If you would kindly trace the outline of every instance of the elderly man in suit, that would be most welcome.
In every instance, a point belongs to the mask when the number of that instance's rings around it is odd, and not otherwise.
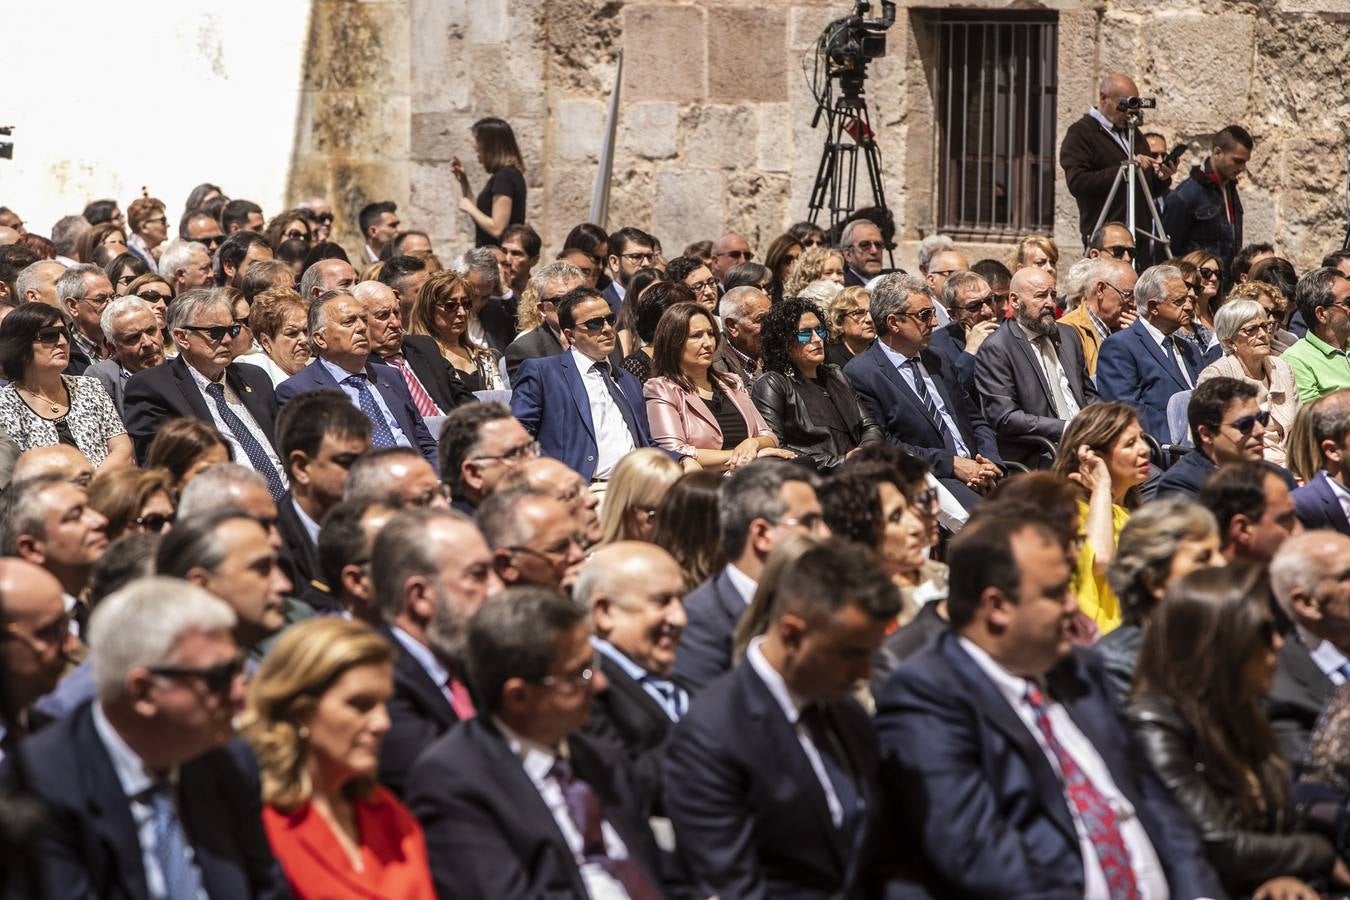
[[[1102,343],[1114,333],[1132,324],[1135,319],[1134,289],[1137,279],[1135,271],[1127,261],[1108,255],[1100,255],[1093,258],[1085,273],[1083,298],[1079,305],[1060,319],[1060,324],[1071,325],[1077,331],[1083,348],[1085,364],[1090,377],[1096,377],[1098,357]]]
[[[456,723],[473,718],[478,711],[467,681],[465,646],[468,619],[501,584],[493,571],[490,551],[474,524],[461,514],[447,510],[406,510],[390,520],[375,538],[371,558],[375,602],[384,621],[382,631],[395,648],[394,692],[388,704],[391,727],[382,744],[379,775],[381,783],[402,796],[410,789],[409,774],[418,755]]]
[[[709,684],[674,730],[665,765],[666,809],[674,825],[680,850],[704,896],[807,899],[868,896],[867,883],[877,874],[872,858],[883,814],[878,741],[868,715],[851,694],[855,685],[868,679],[871,661],[900,605],[899,595],[871,554],[859,545],[833,538],[812,547],[788,565],[770,611],[766,633],[751,640],[741,663]]]
[[[1144,271],[1138,278],[1134,290],[1138,318],[1130,327],[1111,336],[1102,343],[1098,358],[1097,385],[1103,399],[1127,402],[1136,407],[1145,431],[1154,436],[1168,436],[1167,411],[1168,402],[1174,394],[1194,389],[1200,372],[1218,356],[1218,348],[1202,356],[1190,342],[1177,338],[1176,331],[1191,321],[1195,300],[1188,290],[1181,271],[1174,266],[1158,265]]]
[[[1009,284],[1009,299],[1014,315],[984,342],[977,354],[975,382],[985,418],[996,432],[1001,456],[1035,467],[1049,466],[1049,455],[1027,437],[1059,441],[1067,421],[1088,405],[1101,399],[1086,370],[1081,340],[1073,327],[1055,323],[1056,292],[1054,276],[1042,269],[1027,266],[1014,274]]]
[[[162,364],[165,360],[163,335],[152,308],[141,297],[125,296],[112,301],[105,307],[101,317],[103,331],[107,344],[111,350],[111,357],[92,364],[84,374],[97,377],[113,401],[119,413],[124,415],[124,389],[126,381],[136,373]]]
[[[597,665],[586,614],[570,600],[547,588],[513,588],[485,601],[468,625],[467,658],[481,714],[437,739],[419,758],[408,778],[407,802],[423,826],[435,885],[442,897],[605,897],[644,900],[660,897],[655,844],[622,756],[582,734],[595,695],[607,682]]]
[[[872,291],[870,311],[879,339],[847,363],[845,373],[866,409],[882,427],[888,441],[930,464],[934,474],[966,509],[975,505],[979,494],[991,487],[1002,472],[995,436],[957,381],[955,367],[949,358],[929,349],[937,308],[924,278],[894,273],[883,277]]]
[[[1293,492],[1298,519],[1305,529],[1328,529],[1350,535],[1350,456],[1350,389],[1341,389],[1323,397],[1311,413],[1310,422],[1313,439],[1321,458],[1321,466],[1315,477]]]
[[[846,223],[840,233],[838,248],[845,262],[845,286],[864,286],[873,278],[881,273],[885,246],[881,231],[877,224],[870,219],[860,218]]]
[[[608,359],[617,343],[616,319],[600,292],[588,287],[576,287],[558,302],[559,325],[571,348],[566,352],[549,358],[524,360],[519,369],[512,392],[511,410],[515,418],[539,441],[541,454],[558,459],[590,481],[606,481],[619,460],[631,450],[652,445],[642,387],[636,378],[624,370],[613,368]]]
[[[373,360],[365,307],[350,292],[338,290],[324,293],[310,304],[306,330],[317,358],[276,388],[277,399],[280,404],[308,391],[338,389],[371,421],[371,446],[376,447],[402,446],[416,448],[434,467],[438,465],[435,439],[430,434],[402,376],[395,368]]]
[[[140,464],[144,464],[151,440],[168,419],[192,417],[214,426],[232,447],[234,459],[246,463],[268,479],[269,490],[278,500],[287,490],[287,480],[275,448],[274,424],[278,408],[270,377],[259,367],[232,361],[232,342],[243,328],[235,321],[231,301],[223,292],[213,289],[191,290],[176,298],[169,310],[167,324],[180,355],[134,375],[126,382],[123,397],[124,419]]]
[[[398,297],[392,287],[377,281],[366,281],[356,285],[352,293],[363,305],[366,312],[372,359],[396,369],[403,380],[419,414],[424,417],[444,415],[457,406],[474,400],[474,395],[460,380],[456,371],[440,353],[434,339],[428,336],[412,336],[404,333]]]
[[[724,336],[715,353],[712,365],[713,372],[735,375],[748,390],[761,371],[760,325],[771,308],[771,300],[765,292],[752,285],[742,285],[726,292],[719,302],[718,313]]]
[[[19,749],[47,818],[32,857],[44,885],[21,885],[22,866],[10,865],[0,876],[11,896],[59,898],[92,897],[127,900],[150,897],[290,898],[290,889],[270,850],[262,825],[259,778],[251,750],[233,735],[233,720],[243,706],[242,662],[231,634],[236,616],[226,603],[176,579],[142,579],[104,600],[93,613],[92,650],[97,697],[25,742]]]
[[[893,817],[908,848],[921,855],[928,868],[922,880],[934,897],[1225,897],[1192,822],[1144,760],[1119,710],[1098,655],[1071,646],[1070,627],[1076,608],[1068,547],[1044,525],[996,514],[971,523],[953,540],[949,553],[951,579],[947,610],[952,628],[897,669],[877,692],[877,723],[894,800]]]

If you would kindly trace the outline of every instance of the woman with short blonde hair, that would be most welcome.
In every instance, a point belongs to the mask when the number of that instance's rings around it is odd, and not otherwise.
[[[682,476],[682,467],[663,451],[653,448],[640,448],[625,455],[613,470],[604,499],[601,519],[602,531],[601,545],[627,540],[650,541],[655,528],[655,513],[669,489]]]
[[[782,293],[783,298],[796,297],[804,287],[814,281],[823,279],[834,281],[842,286],[845,281],[845,262],[841,253],[837,250],[824,246],[805,248],[789,269]]]
[[[1047,235],[1034,234],[1025,237],[1018,243],[1011,268],[1015,272],[1020,269],[1029,267],[1042,268],[1054,277],[1059,258],[1059,251],[1053,239]]]

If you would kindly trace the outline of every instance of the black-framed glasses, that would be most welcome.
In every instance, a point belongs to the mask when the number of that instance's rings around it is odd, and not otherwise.
[[[1135,250],[1134,246],[1119,245],[1115,246],[1104,246],[1102,250],[1117,259],[1129,259],[1133,257]]]
[[[991,294],[984,297],[977,299],[965,304],[957,304],[956,309],[961,312],[971,314],[975,313],[986,307],[993,308],[993,299]]]
[[[1206,281],[1219,278],[1220,270],[1216,268],[1205,266],[1201,266],[1198,270],[1203,281]]]
[[[513,462],[538,456],[540,449],[540,444],[536,439],[523,444],[518,445],[500,454],[492,455],[487,454],[470,457],[470,461],[509,461]]]
[[[282,234],[282,238],[289,240],[299,240],[308,243],[311,236],[309,231],[304,231],[297,229],[291,229]]]
[[[522,545],[513,545],[502,548],[512,553],[518,553],[535,557],[545,561],[550,565],[554,565],[556,557],[564,557],[572,546],[584,547],[584,535],[571,534],[547,547],[538,549]]]
[[[1133,291],[1126,291],[1119,288],[1107,281],[1103,281],[1102,284],[1110,288],[1118,294],[1125,302],[1134,302],[1135,296]]]
[[[1262,322],[1252,322],[1238,329],[1238,335],[1248,338],[1252,338],[1259,334],[1272,335],[1276,329],[1274,321],[1264,321]]]
[[[149,303],[157,303],[161,302],[166,303],[173,299],[171,294],[164,294],[151,290],[145,290],[135,296]]]
[[[628,252],[621,254],[621,258],[633,263],[649,263],[655,260],[657,255],[655,251],[649,251],[647,252]]]
[[[1261,411],[1257,413],[1243,416],[1228,424],[1244,436],[1250,436],[1254,430],[1255,424],[1259,422],[1264,427],[1269,423],[1270,417],[1269,411]]]
[[[545,687],[564,686],[568,687],[587,688],[591,686],[597,673],[601,666],[601,656],[597,653],[593,658],[591,665],[574,674],[557,676],[547,675],[539,679],[536,683]]]
[[[882,241],[863,240],[855,242],[851,246],[856,249],[864,251],[870,251],[874,249],[878,250],[883,249],[885,245]]]
[[[87,296],[81,299],[95,309],[100,309],[106,306],[111,300],[116,299],[116,294],[107,294],[92,296]]]
[[[719,257],[723,256],[740,261],[748,262],[753,260],[754,255],[752,251],[731,250],[715,254],[713,255]]]
[[[817,235],[813,235],[801,238],[799,242],[804,249],[815,247],[824,246],[826,242],[823,236]]]
[[[129,286],[139,275],[133,271],[129,271],[121,275],[117,280],[117,285],[125,287]]]
[[[859,323],[870,316],[870,310],[866,308],[859,308],[846,311],[843,315],[846,318],[852,319]]]
[[[819,325],[814,328],[807,328],[799,329],[794,333],[798,344],[805,345],[810,344],[813,338],[819,338],[822,342],[828,339],[828,331],[823,325]]]
[[[244,656],[238,655],[230,660],[207,668],[193,668],[166,666],[151,667],[147,670],[157,677],[173,679],[200,679],[210,693],[219,695],[228,692],[244,669]]]
[[[441,302],[437,305],[440,310],[449,313],[453,313],[456,308],[461,308],[466,312],[471,311],[473,303],[471,299],[467,298],[459,299],[452,298]]]
[[[186,325],[180,326],[183,330],[196,332],[206,335],[211,342],[218,342],[224,340],[227,336],[231,339],[237,338],[242,330],[242,326],[236,323],[229,325]]]
[[[47,345],[55,345],[64,337],[69,343],[70,339],[70,333],[67,328],[59,326],[39,329],[35,336],[36,343]]]
[[[792,527],[800,527],[812,532],[816,532],[826,525],[823,513],[812,512],[796,517],[783,517],[778,520],[777,525]]]
[[[947,278],[959,270],[957,269],[948,269],[946,270],[931,270],[926,274],[933,276],[939,276],[945,278]]]
[[[152,513],[139,516],[135,519],[135,525],[147,532],[162,533],[166,527],[173,524],[176,520],[176,514]]]
[[[331,225],[334,220],[334,215],[331,213],[325,213],[317,216],[316,220],[319,224],[326,225]]]
[[[588,332],[601,332],[607,326],[612,327],[616,324],[617,318],[615,314],[612,313],[600,316],[596,316],[580,322],[576,322],[576,327]]]
[[[704,281],[688,285],[695,293],[702,293],[710,291],[716,291],[719,282],[714,278],[710,278]]]
[[[202,244],[210,250],[218,249],[221,244],[225,241],[225,235],[219,235],[207,236],[189,239],[195,242]]]

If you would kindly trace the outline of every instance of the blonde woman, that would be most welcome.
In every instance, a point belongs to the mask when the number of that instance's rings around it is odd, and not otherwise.
[[[669,489],[682,476],[682,467],[662,451],[652,448],[641,448],[631,452],[621,459],[612,473],[604,499],[601,519],[602,535],[600,546],[627,540],[651,541],[655,528],[656,512]]]
[[[508,387],[501,370],[500,354],[473,341],[468,334],[470,320],[488,299],[479,297],[467,278],[457,272],[446,270],[428,277],[414,300],[407,329],[409,334],[430,336],[435,340],[442,355],[457,371],[463,383],[471,391],[498,390]]]
[[[845,264],[842,254],[838,251],[828,247],[821,246],[804,249],[796,261],[789,269],[783,291],[783,297],[787,298],[796,297],[805,286],[816,280],[829,280],[843,286],[845,281]]]
[[[828,304],[826,315],[829,332],[825,361],[829,364],[843,367],[855,356],[870,346],[876,339],[876,330],[870,314],[870,293],[862,286],[850,286],[838,292]]]
[[[1052,238],[1046,235],[1029,235],[1018,243],[1016,253],[1011,267],[1013,272],[1028,267],[1040,268],[1048,272],[1053,278],[1056,274],[1059,255],[1057,246]]]
[[[298,898],[379,897],[394,900],[431,900],[435,897],[422,829],[407,808],[376,780],[381,741],[391,725],[386,705],[392,691],[393,646],[367,625],[334,617],[318,617],[301,622],[284,632],[251,681],[242,732],[256,752],[262,780],[263,822],[272,848]]]

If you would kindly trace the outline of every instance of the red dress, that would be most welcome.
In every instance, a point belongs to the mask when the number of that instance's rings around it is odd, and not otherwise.
[[[415,818],[392,793],[378,786],[365,798],[353,803],[364,871],[353,870],[348,856],[327,821],[308,803],[287,814],[269,805],[263,808],[263,822],[274,854],[282,866],[298,900],[435,900],[423,832]]]

